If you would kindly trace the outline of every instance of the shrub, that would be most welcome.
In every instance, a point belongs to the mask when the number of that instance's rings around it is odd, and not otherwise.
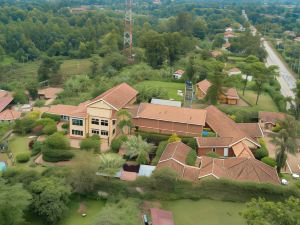
[[[275,127],[271,130],[274,132],[279,132],[281,129],[281,127],[279,123],[276,123]]]
[[[44,145],[42,142],[38,141],[37,141],[33,144],[31,152],[32,157],[33,156],[35,156],[41,152]]]
[[[195,163],[197,158],[197,154],[195,150],[191,150],[188,154],[186,158],[186,164],[191,166],[195,166]]]
[[[61,118],[59,115],[55,115],[48,113],[43,113],[41,117],[44,118],[49,118],[53,120],[58,122],[59,120],[60,122]]]
[[[158,162],[161,156],[165,149],[168,144],[168,141],[163,141],[161,142],[160,142],[156,151],[156,153],[155,157],[152,161],[151,165],[157,165]]]
[[[116,138],[112,140],[111,145],[111,151],[115,152],[116,153],[118,152],[121,147],[122,143],[123,143],[120,139]]]
[[[182,141],[184,143],[190,147],[191,148],[196,150],[198,147],[198,146],[197,142],[195,138],[183,138]]]
[[[206,153],[206,156],[213,158],[219,158],[220,157],[217,153],[213,152],[210,152]]]
[[[92,137],[86,138],[86,139],[81,141],[80,144],[80,148],[84,150],[92,150],[96,152],[99,152],[100,150],[100,139],[98,135],[93,135]]]
[[[257,149],[254,153],[255,158],[259,160],[261,160],[263,158],[268,156],[269,154],[265,143],[263,139],[261,138],[259,139],[259,143],[261,146],[261,148]]]
[[[45,100],[40,99],[38,100],[34,103],[35,108],[36,107],[43,107],[45,104]]]
[[[43,149],[42,154],[43,152],[43,160],[47,161],[48,162],[52,162],[67,161],[74,157],[74,155],[71,151],[67,150],[55,149],[51,149],[45,148],[47,149]]]
[[[17,162],[21,163],[25,163],[29,161],[30,157],[30,154],[28,153],[19,153],[16,157]]]
[[[46,125],[42,130],[43,134],[50,135],[55,134],[53,133],[57,132],[57,127],[55,123],[53,123]]]
[[[70,144],[68,139],[61,133],[60,132],[56,132],[48,137],[47,138],[45,141],[45,145],[46,144],[48,148],[53,149],[68,149],[70,148]]]
[[[168,140],[169,143],[173,142],[177,142],[181,141],[181,138],[178,137],[177,134],[175,134],[175,133],[171,135]]]
[[[66,123],[62,125],[63,130],[64,129],[68,129],[69,128],[69,124],[67,123]]]
[[[136,130],[135,135],[139,135],[148,142],[155,143],[153,144],[157,145],[162,141],[168,140],[169,136],[163,134],[155,133],[145,132],[141,131],[137,131]]]
[[[275,159],[269,157],[265,157],[261,159],[262,162],[272,167],[275,167],[276,166],[276,162]]]

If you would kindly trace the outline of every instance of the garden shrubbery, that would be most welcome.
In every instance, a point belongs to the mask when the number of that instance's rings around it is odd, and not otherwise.
[[[17,162],[21,163],[25,163],[29,161],[30,157],[30,154],[28,153],[19,153],[16,157]]]
[[[111,145],[111,151],[117,153],[118,153],[119,149],[121,148],[122,144],[128,140],[127,136],[123,135],[124,136],[121,136],[112,140]]]
[[[71,151],[67,150],[59,149],[51,149],[45,148],[47,149],[43,149],[43,159],[48,162],[54,162],[65,161],[69,160],[74,157],[74,155]]]
[[[213,158],[220,158],[220,156],[215,152],[208,152],[207,154],[206,152],[206,156]]]
[[[61,120],[61,117],[59,115],[55,115],[47,113],[43,113],[41,117],[44,118],[49,118],[57,122]]]
[[[196,151],[192,149],[189,153],[186,158],[186,164],[191,166],[195,166],[196,158],[197,160],[197,155]]]
[[[156,151],[156,153],[155,157],[152,161],[151,165],[157,165],[158,162],[161,156],[165,149],[168,144],[168,141],[163,141],[161,142],[160,142]]]
[[[268,150],[264,141],[261,137],[259,140],[259,144],[262,146],[254,152],[254,155],[256,159],[261,160],[263,158],[268,156],[269,155]]]
[[[271,158],[267,156],[265,158],[264,156],[261,160],[262,162],[274,168],[276,166],[276,162],[275,159]]]
[[[98,135],[94,135],[90,137],[85,139],[80,142],[80,149],[85,150],[93,150],[95,152],[100,152],[100,137]]]

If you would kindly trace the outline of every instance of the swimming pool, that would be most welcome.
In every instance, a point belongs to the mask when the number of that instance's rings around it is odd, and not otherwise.
[[[6,166],[7,167],[5,162],[1,161],[0,162],[0,172],[6,170]]]

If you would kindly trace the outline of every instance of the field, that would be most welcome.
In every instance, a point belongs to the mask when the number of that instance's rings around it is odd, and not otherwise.
[[[248,90],[247,91],[246,89],[245,94],[243,97],[241,90],[239,93],[240,97],[244,99],[249,103],[255,108],[259,110],[266,111],[272,111],[277,112],[278,110],[278,109],[271,97],[266,93],[262,93],[259,98],[258,105],[255,104],[257,95],[256,92]]]
[[[245,207],[245,205],[241,203],[226,202],[220,201],[210,200],[205,199],[196,201],[188,200],[183,200],[163,202],[162,205],[164,209],[172,211],[176,225],[230,225],[242,225],[246,224],[243,218],[239,214]]]
[[[184,87],[185,89],[184,83],[176,83],[157,81],[143,81],[136,85],[137,87],[140,86],[155,87],[160,88],[166,90],[168,94],[168,98],[171,99],[179,101],[183,101],[183,97],[178,95],[176,91],[180,90],[184,92]]]

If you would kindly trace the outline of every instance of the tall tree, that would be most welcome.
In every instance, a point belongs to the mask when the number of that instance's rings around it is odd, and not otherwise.
[[[294,118],[290,116],[287,116],[286,119],[279,122],[281,129],[277,134],[272,137],[272,142],[275,144],[276,148],[276,156],[277,168],[277,172],[280,173],[282,168],[286,165],[287,155],[288,153],[293,154],[297,153],[296,152],[297,146],[296,140],[297,134],[297,124]]]
[[[60,73],[59,75],[60,65],[61,67],[61,62],[59,62],[53,58],[47,57],[45,57],[42,61],[42,62],[38,69],[38,81],[42,82],[43,81],[48,81],[51,83],[56,84],[60,84],[62,80],[62,77]]]
[[[24,224],[24,211],[26,210],[30,203],[31,195],[25,190],[23,188],[21,184],[9,185],[5,183],[3,179],[0,179],[0,224],[7,225],[20,225]]]
[[[131,158],[135,158],[138,163],[141,164],[145,164],[149,162],[149,154],[152,149],[153,149],[153,145],[148,143],[147,142],[143,140],[141,136],[132,136],[130,137],[129,137],[127,142],[125,143],[125,147],[126,151],[125,155]]]
[[[293,100],[292,98],[290,102],[291,108],[291,110],[297,120],[300,118],[300,81],[298,78],[296,85],[296,86],[293,91],[295,95],[295,97]]]
[[[130,131],[133,126],[132,120],[132,116],[131,115],[127,110],[123,109],[117,112],[118,123],[118,126],[122,133],[123,134],[125,133],[130,134]]]

